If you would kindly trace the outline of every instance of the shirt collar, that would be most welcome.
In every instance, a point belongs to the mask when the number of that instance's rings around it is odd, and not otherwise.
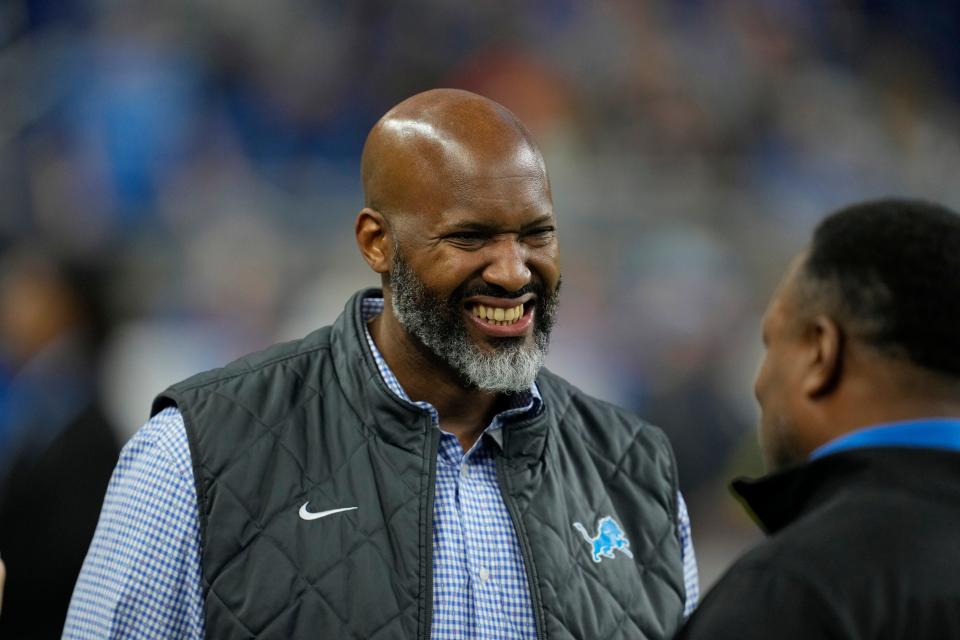
[[[960,417],[955,418],[933,418],[896,422],[872,426],[854,431],[839,437],[814,450],[809,457],[813,460],[842,451],[861,448],[890,447],[903,447],[951,450],[960,452]]]
[[[411,400],[389,367],[376,345],[370,332],[368,322],[383,311],[384,301],[382,297],[364,297],[362,301],[362,316],[367,343],[373,356],[382,379],[391,392],[403,401],[430,411],[435,424],[439,424],[439,417],[434,407],[428,402]],[[502,447],[502,434],[500,430],[505,421],[536,414],[542,409],[543,400],[535,381],[528,390],[518,394],[511,395],[511,405],[504,411],[496,415],[485,431]]]

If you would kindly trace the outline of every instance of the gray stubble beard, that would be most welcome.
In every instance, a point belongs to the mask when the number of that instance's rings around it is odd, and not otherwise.
[[[558,304],[558,291],[538,298],[533,336],[535,344],[526,346],[523,338],[500,338],[491,352],[482,350],[470,339],[462,313],[462,306],[434,296],[400,255],[399,247],[396,247],[390,277],[391,301],[394,313],[405,330],[424,345],[438,358],[449,366],[470,386],[486,391],[511,394],[528,391],[543,365],[549,346],[549,339]]]

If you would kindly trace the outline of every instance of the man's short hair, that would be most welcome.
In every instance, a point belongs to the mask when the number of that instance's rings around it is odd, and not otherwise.
[[[837,211],[822,221],[816,229],[803,269],[808,285],[826,295],[828,307],[855,337],[892,356],[905,357],[920,367],[953,377],[960,377],[960,215],[943,206],[919,200],[885,199],[856,204]]]

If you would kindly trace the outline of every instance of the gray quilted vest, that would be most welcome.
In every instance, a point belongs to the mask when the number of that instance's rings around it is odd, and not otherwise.
[[[202,576],[208,638],[430,638],[432,611],[432,519],[434,479],[439,433],[427,412],[399,400],[383,383],[364,337],[360,298],[381,293],[371,289],[354,296],[336,322],[298,341],[279,345],[174,385],[156,399],[152,412],[176,404],[184,416],[196,481],[202,543]],[[685,596],[676,510],[677,484],[672,452],[664,434],[624,410],[589,397],[545,370],[537,381],[545,405],[539,415],[507,424],[497,456],[498,479],[522,549],[540,639],[670,638],[680,624]],[[358,505],[359,509],[307,522],[297,513],[306,501],[312,511]],[[603,526],[604,516],[611,516],[618,527]]]

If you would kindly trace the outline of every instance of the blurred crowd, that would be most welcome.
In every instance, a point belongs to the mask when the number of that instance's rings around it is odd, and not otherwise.
[[[947,2],[682,0],[383,1],[109,0],[9,0],[0,5],[0,546],[9,571],[8,597],[17,581],[4,538],[11,535],[15,461],[36,460],[74,437],[81,416],[91,433],[112,429],[113,441],[90,435],[65,449],[93,468],[98,454],[108,458],[144,422],[152,395],[179,378],[332,321],[352,291],[378,282],[357,257],[351,221],[362,205],[358,161],[366,131],[387,108],[415,92],[442,85],[474,90],[507,105],[526,123],[546,153],[560,225],[565,291],[548,366],[594,394],[633,408],[669,432],[677,452],[705,583],[749,540],[722,487],[732,474],[758,472],[751,382],[760,351],[759,318],[777,277],[822,214],[849,201],[890,194],[921,196],[960,207],[960,43],[960,9]],[[100,471],[61,487],[101,496],[110,471]]]

